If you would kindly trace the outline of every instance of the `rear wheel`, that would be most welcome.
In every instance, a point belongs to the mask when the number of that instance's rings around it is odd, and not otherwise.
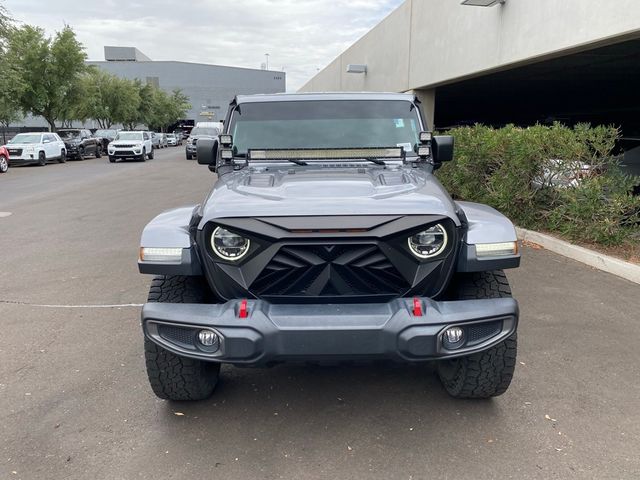
[[[444,387],[449,394],[456,398],[487,398],[503,394],[509,388],[515,369],[517,349],[517,334],[515,333],[508,338],[488,350],[467,356],[438,362],[438,374]],[[460,300],[511,297],[511,290],[507,279],[503,271],[478,272],[461,275],[455,279],[454,293],[455,299]]]
[[[179,356],[161,347],[145,337],[144,342],[145,356],[147,373],[152,390],[159,398],[176,401],[191,400],[202,400],[211,396],[216,386],[219,376],[220,364],[192,359]],[[160,276],[153,279],[148,298],[148,302],[193,303],[204,303],[206,299],[206,290],[201,278],[197,277],[171,276]]]
[[[0,155],[0,173],[5,173],[8,171],[9,165],[8,160],[4,155]]]
[[[45,166],[47,162],[46,155],[44,151],[42,151],[39,153],[38,160],[38,165],[41,166]]]

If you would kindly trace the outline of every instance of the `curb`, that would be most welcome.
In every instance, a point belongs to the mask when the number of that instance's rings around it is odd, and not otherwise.
[[[517,227],[516,228],[517,235],[519,239],[531,242],[539,245],[548,250],[588,265],[595,268],[626,279],[632,282],[640,284],[640,265],[636,265],[583,247],[577,246],[565,241],[549,235]]]

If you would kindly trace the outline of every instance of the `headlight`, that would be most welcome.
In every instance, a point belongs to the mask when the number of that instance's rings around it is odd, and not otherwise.
[[[33,146],[29,146],[31,147],[27,147],[26,150],[28,152],[34,152],[34,150],[35,150]]]
[[[250,244],[250,240],[227,230],[221,227],[217,227],[213,232],[211,239],[211,245],[214,252],[220,257],[226,260],[230,260],[234,261],[240,259],[248,252]]]
[[[437,224],[408,238],[408,244],[412,253],[419,258],[424,259],[433,257],[441,253],[446,248],[448,237],[445,229],[441,224]]]

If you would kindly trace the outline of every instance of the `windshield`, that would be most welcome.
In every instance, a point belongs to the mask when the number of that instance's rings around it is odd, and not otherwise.
[[[244,155],[249,149],[328,148],[386,147],[403,147],[408,155],[415,155],[413,151],[421,129],[416,108],[412,102],[401,100],[323,100],[321,101],[290,101],[241,104],[233,113],[230,124],[230,129],[237,154]]]
[[[18,143],[27,144],[33,144],[40,143],[41,139],[41,135],[37,134],[18,134],[9,141],[8,144],[20,144]]]
[[[115,140],[135,140],[137,141],[142,140],[142,132],[119,132],[116,137]]]
[[[68,130],[64,131],[58,131],[58,135],[63,139],[68,138],[72,138],[76,137],[80,135],[80,131],[78,130]]]
[[[113,137],[116,135],[116,131],[114,130],[96,130],[95,134],[96,136],[109,137]]]
[[[196,127],[191,130],[191,135],[194,136],[217,136],[219,133],[217,129],[213,128],[200,127]]]

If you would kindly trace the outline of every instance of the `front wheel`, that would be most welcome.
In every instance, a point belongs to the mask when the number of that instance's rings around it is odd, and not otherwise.
[[[154,149],[152,149],[148,156],[149,159],[154,159]]]
[[[65,163],[66,161],[66,153],[63,149],[60,154],[60,156],[58,162],[61,163]]]
[[[161,347],[145,337],[144,346],[147,373],[152,390],[159,398],[176,401],[193,400],[202,400],[210,397],[213,393],[219,378],[220,363],[201,361],[179,356]],[[206,292],[203,280],[198,277],[170,276],[157,276],[152,282],[147,302],[194,303],[204,303],[206,299]]]
[[[95,152],[95,158],[100,159],[102,155],[102,152],[101,147],[97,146]]]
[[[9,167],[8,159],[3,155],[0,155],[0,173],[5,173],[8,171]]]
[[[77,157],[80,161],[84,160],[85,152],[84,147],[80,147],[78,150],[78,157]]]
[[[109,162],[112,163],[116,163],[116,157],[114,156],[109,156]]]
[[[502,342],[487,350],[463,357],[438,362],[438,375],[446,391],[455,398],[487,398],[503,394],[509,388],[515,369],[517,350],[517,334],[515,333]],[[454,296],[456,300],[463,300],[511,297],[511,291],[507,278],[502,270],[462,274],[454,280]]]
[[[144,149],[143,148],[142,153],[138,159],[140,161],[145,162],[146,160],[146,150]]]
[[[45,166],[47,162],[46,156],[45,152],[41,151],[39,154],[38,159],[38,165],[41,166]]]

